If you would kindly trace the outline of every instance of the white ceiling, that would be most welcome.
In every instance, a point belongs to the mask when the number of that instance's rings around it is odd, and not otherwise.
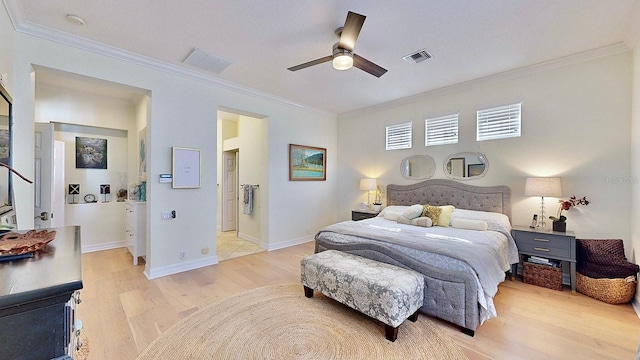
[[[215,82],[235,84],[293,102],[334,113],[342,113],[403,98],[417,94],[615,44],[635,43],[640,9],[640,0],[402,0],[306,0],[193,0],[187,1],[121,0],[99,1],[73,0],[3,0],[17,30],[97,51],[103,47],[106,53],[122,52],[127,58],[144,63],[152,62],[184,74],[195,71]],[[287,71],[288,67],[329,55],[335,41],[334,29],[343,25],[348,11],[354,11],[367,17],[355,47],[355,53],[387,69],[387,73],[379,79],[355,68],[345,71],[334,70],[329,62],[295,72]],[[218,75],[202,73],[181,63],[194,46],[230,61],[231,65]],[[418,64],[406,63],[401,57],[425,48],[434,58]],[[64,18],[68,14],[75,14],[87,20],[84,26],[73,25]]]

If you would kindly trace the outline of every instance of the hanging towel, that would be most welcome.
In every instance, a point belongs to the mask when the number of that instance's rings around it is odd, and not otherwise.
[[[253,186],[249,185],[244,185],[244,196],[243,203],[244,201],[243,212],[245,214],[250,215],[252,214],[253,204]]]

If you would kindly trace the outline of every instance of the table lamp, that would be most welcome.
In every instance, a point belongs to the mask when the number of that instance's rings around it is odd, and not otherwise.
[[[558,177],[526,177],[524,196],[541,196],[540,216],[540,220],[536,226],[544,229],[546,225],[545,218],[544,197],[562,197],[562,192],[561,179]]]
[[[377,184],[376,179],[372,178],[365,178],[360,180],[360,190],[365,191],[367,191],[368,197],[367,205],[369,209],[370,207],[370,195],[371,191],[373,191],[377,190]]]

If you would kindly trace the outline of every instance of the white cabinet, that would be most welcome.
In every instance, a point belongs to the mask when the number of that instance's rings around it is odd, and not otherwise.
[[[126,201],[126,205],[125,209],[126,213],[126,228],[125,232],[126,238],[126,244],[127,250],[133,255],[133,265],[138,265],[138,257],[145,257],[146,245],[146,203],[144,202]]]

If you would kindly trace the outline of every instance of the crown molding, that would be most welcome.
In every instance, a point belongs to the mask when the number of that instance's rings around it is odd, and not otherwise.
[[[73,36],[55,29],[35,24],[24,20],[22,8],[17,0],[3,0],[8,13],[14,27],[17,32],[51,41],[108,57],[146,67],[151,69],[216,86],[242,94],[267,100],[329,116],[335,116],[336,114],[328,111],[313,107],[271,94],[214,77],[210,75],[183,67],[171,64],[115,47],[87,39]]]
[[[454,92],[459,92],[476,87],[529,75],[584,62],[608,56],[611,56],[632,50],[624,41],[613,44],[536,64],[491,75],[468,81],[436,89],[418,94],[371,106],[339,114],[339,118],[345,116],[352,116],[388,108],[404,105]]]

